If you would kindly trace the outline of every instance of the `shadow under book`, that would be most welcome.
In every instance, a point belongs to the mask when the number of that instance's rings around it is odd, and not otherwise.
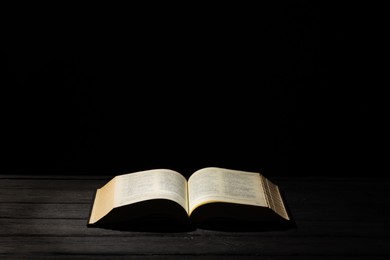
[[[154,169],[118,175],[113,178],[103,186],[96,190],[87,226],[123,230],[158,231],[171,232],[195,230],[199,228],[232,231],[238,231],[281,230],[290,228],[295,226],[285,202],[283,195],[279,187],[266,178],[261,173],[215,167],[206,167],[196,171],[187,179],[179,172],[168,169]]]

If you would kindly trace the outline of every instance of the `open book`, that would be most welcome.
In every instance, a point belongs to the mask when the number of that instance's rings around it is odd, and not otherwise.
[[[149,225],[153,222],[163,226],[164,220],[168,220],[175,225],[189,225],[196,227],[224,224],[229,225],[236,223],[245,223],[251,225],[259,223],[275,223],[289,222],[290,218],[281,193],[278,187],[259,173],[215,167],[207,167],[195,171],[187,180],[183,175],[176,171],[168,169],[154,169],[130,173],[116,176],[96,191],[87,226],[92,227],[127,224],[139,225],[140,222]]]

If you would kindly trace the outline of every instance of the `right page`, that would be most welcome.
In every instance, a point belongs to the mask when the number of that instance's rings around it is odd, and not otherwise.
[[[233,203],[256,206],[269,207],[260,174],[255,172],[251,172],[220,168],[216,167],[209,167],[198,170],[191,175],[188,181],[189,207],[189,215],[198,207],[205,204],[216,202],[229,203]]]

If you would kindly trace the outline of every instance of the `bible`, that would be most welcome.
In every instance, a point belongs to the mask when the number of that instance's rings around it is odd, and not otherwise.
[[[272,224],[278,223],[282,224],[291,222],[291,218],[279,187],[261,174],[257,172],[246,171],[216,167],[205,167],[194,172],[187,178],[179,172],[168,169],[153,169],[117,175],[104,185],[96,190],[94,197],[87,225],[89,227],[129,226],[136,227],[167,226],[201,228],[248,226],[254,229],[254,225],[266,226]]]

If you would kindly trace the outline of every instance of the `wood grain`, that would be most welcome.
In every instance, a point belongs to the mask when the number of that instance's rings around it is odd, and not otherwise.
[[[21,176],[1,175],[0,180],[0,258],[7,259],[146,259],[154,258],[161,259],[194,259],[200,257],[204,259],[257,259],[261,258],[272,259],[387,259],[390,255],[390,197],[389,191],[390,180],[386,179],[380,180],[368,178],[273,178],[272,181],[279,185],[283,191],[288,206],[298,226],[289,230],[258,232],[229,232],[198,229],[190,232],[175,232],[169,233],[159,232],[125,231],[85,227],[95,189],[103,185],[112,177],[74,176]]]

